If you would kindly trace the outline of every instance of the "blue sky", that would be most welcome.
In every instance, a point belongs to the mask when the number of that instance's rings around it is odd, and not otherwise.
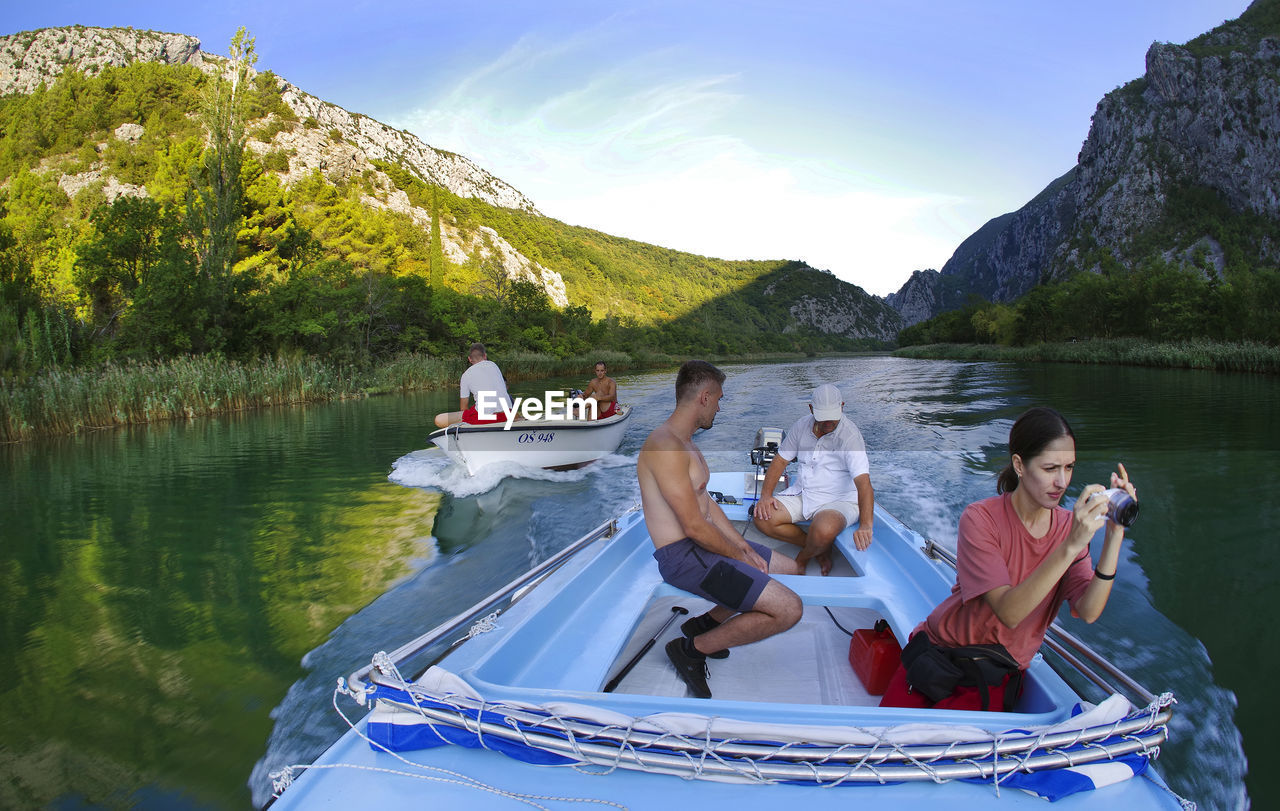
[[[468,156],[530,197],[543,213],[573,224],[714,257],[801,259],[882,296],[897,289],[916,268],[940,268],[961,241],[992,217],[1017,209],[1073,165],[1101,96],[1143,73],[1145,52],[1153,41],[1184,42],[1243,12],[1247,0],[972,0],[961,2],[747,0],[743,2],[564,2],[259,0],[255,2],[0,0],[0,33],[71,24],[145,28],[196,35],[206,51],[225,54],[234,29],[243,24],[257,40],[258,63],[324,100],[413,132],[429,144]]]

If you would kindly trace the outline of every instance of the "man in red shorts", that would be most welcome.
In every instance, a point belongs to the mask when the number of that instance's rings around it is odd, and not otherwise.
[[[471,424],[487,424],[505,421],[504,409],[511,409],[511,400],[506,387],[505,380],[498,366],[487,358],[485,347],[480,343],[473,343],[468,354],[469,367],[460,378],[460,411],[439,413],[434,419],[435,425],[441,428],[460,421]],[[476,397],[476,405],[468,406],[470,396]],[[485,408],[484,412],[477,411],[481,406]]]
[[[595,377],[588,385],[583,394],[584,399],[595,399],[597,403],[597,419],[602,419],[614,415],[616,411],[616,382],[606,374],[607,370],[606,364],[602,361],[598,361],[595,365]]]

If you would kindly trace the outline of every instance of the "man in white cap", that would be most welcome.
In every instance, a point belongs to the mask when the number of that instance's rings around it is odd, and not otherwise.
[[[811,558],[817,560],[822,575],[828,574],[832,566],[830,550],[836,536],[848,526],[854,526],[853,539],[858,551],[866,550],[872,542],[874,494],[869,475],[869,464],[864,440],[856,425],[843,415],[843,397],[835,385],[825,383],[814,390],[809,408],[811,413],[795,422],[787,432],[767,471],[753,515],[755,526],[768,536],[802,547],[795,561],[803,568]],[[799,460],[799,469],[789,488],[775,496],[774,490],[787,466],[793,460]],[[796,523],[810,521],[807,530]]]

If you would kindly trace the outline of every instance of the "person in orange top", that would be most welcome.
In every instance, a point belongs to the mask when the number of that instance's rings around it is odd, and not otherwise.
[[[957,541],[958,577],[952,592],[913,632],[902,656],[903,662],[891,680],[880,706],[927,707],[962,709],[1012,709],[1021,685],[1021,673],[1028,667],[1064,599],[1070,604],[1073,614],[1092,624],[1101,614],[1111,593],[1125,528],[1107,518],[1107,498],[1090,498],[1105,489],[1097,483],[1085,486],[1071,511],[1059,506],[1072,478],[1076,462],[1075,437],[1067,421],[1056,410],[1041,407],[1028,410],[1014,423],[1009,436],[1010,461],[997,480],[997,496],[970,504],[960,518]],[[1122,463],[1110,476],[1111,488],[1120,488],[1136,501],[1136,490]],[[1105,524],[1106,528],[1098,565],[1091,565],[1090,541]]]

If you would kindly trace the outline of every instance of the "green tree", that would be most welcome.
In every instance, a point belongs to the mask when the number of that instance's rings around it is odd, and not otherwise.
[[[29,313],[34,313],[40,303],[33,286],[30,263],[19,249],[18,243],[4,219],[4,206],[0,201],[0,372],[18,371],[23,368],[24,352],[23,327]]]
[[[122,195],[109,205],[99,205],[90,216],[93,232],[92,238],[78,250],[76,280],[90,302],[93,323],[106,332],[130,303],[141,280],[158,260],[162,238],[161,205],[153,200]]]
[[[120,332],[121,341],[127,350],[136,355],[169,357],[181,354],[206,352],[211,348],[208,335],[210,315],[206,303],[211,299],[206,288],[209,282],[200,271],[195,259],[177,240],[175,228],[167,231],[159,246],[155,262],[149,268],[138,287],[132,305],[124,316]]]
[[[205,333],[208,315],[206,282],[198,272],[195,259],[183,244],[179,218],[152,199],[121,196],[110,205],[100,205],[90,215],[93,233],[79,248],[76,266],[76,278],[88,302],[94,334],[111,341],[118,339],[123,349],[140,356],[169,356],[208,349]]]
[[[485,256],[481,257],[478,248],[469,261],[478,270],[479,278],[472,288],[475,294],[492,299],[500,304],[505,303],[510,293],[512,282],[502,261],[496,251],[492,250]]]
[[[254,39],[241,26],[231,40],[228,62],[208,84],[202,115],[208,141],[194,186],[199,205],[188,206],[201,217],[197,231],[200,267],[209,283],[211,315],[216,326],[224,330],[228,325],[228,307],[232,284],[231,273],[237,257],[237,235],[242,214],[243,186],[241,176],[245,147],[246,93],[252,89],[248,77],[257,58]],[[215,338],[215,348],[222,348],[226,338]]]
[[[433,290],[438,290],[442,288],[444,283],[444,259],[438,199],[438,189],[433,188],[432,193],[430,215],[431,219],[429,253],[429,265],[430,285]]]

